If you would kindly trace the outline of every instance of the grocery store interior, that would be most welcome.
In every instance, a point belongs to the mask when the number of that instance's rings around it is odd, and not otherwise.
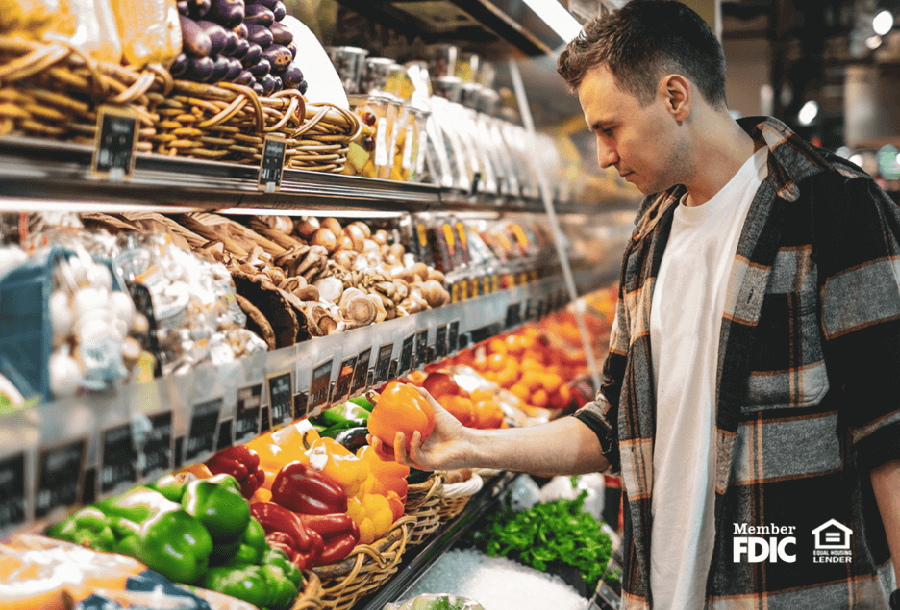
[[[599,584],[608,608],[619,608],[622,518],[620,480],[610,476],[542,477],[485,469],[427,472],[380,459],[369,439],[434,427],[432,408],[413,387],[423,387],[465,426],[484,430],[536,426],[570,415],[595,397],[608,348],[623,249],[631,234],[642,195],[611,168],[602,170],[579,103],[555,71],[559,53],[589,19],[618,9],[622,0],[68,0],[8,0],[0,19],[0,609],[392,610],[459,609],[586,608]],[[775,116],[804,138],[862,166],[895,200],[900,193],[900,0],[686,0],[718,34],[726,55],[728,106],[734,117]]]

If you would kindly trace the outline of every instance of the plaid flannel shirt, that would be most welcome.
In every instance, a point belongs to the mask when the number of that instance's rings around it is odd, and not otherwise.
[[[900,208],[858,167],[804,142],[781,123],[771,118],[741,119],[743,129],[768,146],[768,175],[756,194],[741,233],[729,281],[719,341],[715,409],[715,544],[707,586],[707,609],[778,609],[887,608],[886,595],[894,585],[886,536],[868,476],[872,468],[900,456]],[[650,545],[656,393],[651,361],[650,312],[653,292],[675,209],[686,188],[680,185],[644,200],[622,267],[616,317],[602,387],[595,400],[574,415],[593,429],[624,488],[622,607],[631,610],[651,608]],[[777,533],[780,542],[789,526],[796,540],[783,547],[794,562],[770,556],[756,563],[735,555],[735,538],[754,534],[750,527],[768,527],[756,533]],[[834,530],[849,539],[850,559],[820,560],[823,530],[837,527],[833,521],[848,530]]]

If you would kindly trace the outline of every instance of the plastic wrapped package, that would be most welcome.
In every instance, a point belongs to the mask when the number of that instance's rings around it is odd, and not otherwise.
[[[162,374],[182,373],[206,359],[222,365],[242,356],[266,350],[266,342],[245,329],[246,317],[237,303],[236,292],[230,273],[222,264],[208,262],[173,245],[165,235],[149,233],[121,233],[117,240],[119,250],[115,258],[115,265],[129,284],[139,308],[147,317],[151,326],[151,345],[160,359]]]
[[[424,594],[400,603],[388,603],[383,610],[484,610],[483,606],[476,601],[451,594],[441,593],[443,594]]]
[[[66,0],[73,28],[60,27],[56,24],[48,30],[44,37],[46,40],[64,42],[75,47],[95,60],[118,64],[122,55],[122,48],[116,25],[112,7],[109,0]]]
[[[135,0],[112,0],[112,7],[124,57],[128,63],[140,69],[151,64],[160,64],[167,69],[182,50],[182,32],[175,0],[152,0],[139,2]]]

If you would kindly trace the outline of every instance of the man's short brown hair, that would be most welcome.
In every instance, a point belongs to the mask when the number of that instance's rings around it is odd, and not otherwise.
[[[581,33],[566,46],[558,59],[558,71],[573,91],[577,90],[587,72],[596,67],[605,64],[622,89],[634,95],[642,105],[648,105],[655,97],[659,80],[665,74],[679,74],[689,79],[713,107],[722,108],[726,107],[725,84],[725,60],[721,45],[709,25],[698,15],[682,3],[672,0],[633,0],[617,11],[594,19],[586,24]]]

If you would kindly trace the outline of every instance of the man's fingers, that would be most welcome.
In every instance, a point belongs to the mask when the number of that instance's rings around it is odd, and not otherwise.
[[[406,440],[404,432],[396,432],[394,439],[394,454],[396,462],[406,465],[411,465],[407,453]]]
[[[418,431],[414,431],[411,440],[411,451],[410,456],[413,463],[417,465],[417,468],[424,469],[418,466],[418,465],[423,463],[421,451],[421,433]]]
[[[418,391],[423,395],[432,407],[432,408],[443,409],[443,408],[430,393],[425,387],[413,386]]]
[[[374,437],[371,435],[366,435],[370,445],[377,455],[383,459],[383,460],[394,461],[395,457],[393,453],[387,451],[385,446],[379,437]]]

